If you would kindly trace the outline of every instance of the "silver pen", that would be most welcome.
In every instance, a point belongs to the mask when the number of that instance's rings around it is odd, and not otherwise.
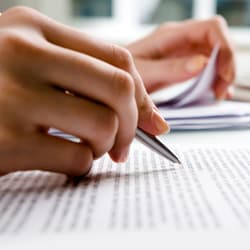
[[[176,163],[181,164],[180,160],[176,157],[174,153],[173,153],[156,137],[146,132],[139,128],[137,128],[136,131],[136,138],[142,143],[162,156],[167,159],[174,163]]]

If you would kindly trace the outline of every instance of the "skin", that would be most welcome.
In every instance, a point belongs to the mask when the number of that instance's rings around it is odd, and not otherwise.
[[[85,34],[58,23],[29,8],[17,7],[3,13],[0,19],[0,118],[0,170],[2,174],[20,170],[28,170],[37,169],[62,173],[75,176],[84,174],[88,172],[93,160],[108,152],[111,158],[118,163],[126,160],[129,148],[135,134],[136,127],[138,126],[152,134],[160,134],[168,130],[168,126],[154,106],[145,89],[140,76],[136,69],[131,55],[126,49],[94,39]],[[48,135],[47,130],[52,127],[81,138],[81,143],[76,143]]]
[[[180,29],[189,30],[188,25],[195,25],[190,21],[185,23],[164,25],[147,37],[124,48],[95,39],[86,34],[56,22],[34,10],[22,7],[15,7],[3,13],[0,19],[0,157],[0,173],[5,174],[19,170],[31,170],[36,169],[61,173],[73,176],[83,175],[88,172],[94,159],[108,153],[113,161],[122,162],[126,160],[137,126],[154,135],[158,135],[169,130],[168,126],[157,110],[147,93],[145,86],[149,92],[170,84],[176,80],[185,79],[198,73],[204,66],[212,46],[201,49],[204,37],[208,38],[208,32],[203,31],[203,27],[213,26],[220,26],[214,21],[201,22],[200,33],[206,33],[207,35],[195,34],[193,38],[196,42],[195,50],[189,51],[190,45],[180,50],[184,34],[178,34]],[[234,76],[233,56],[231,48],[225,34],[217,28],[210,33],[218,32],[217,38],[221,42],[225,42],[220,54],[218,80],[215,84],[215,88],[226,90],[230,81],[225,81],[222,75],[222,68],[231,69]],[[78,137],[82,140],[77,143],[49,135],[47,130],[52,127]],[[199,70],[181,74],[185,62],[199,56]],[[228,61],[223,62],[224,52]],[[187,32],[186,41],[192,32]],[[230,68],[228,62],[229,57],[232,62]],[[230,49],[230,53],[224,51]],[[166,68],[171,69],[166,72]]]
[[[235,77],[235,62],[233,46],[229,38],[227,25],[225,19],[220,16],[216,16],[210,19],[201,21],[195,20],[191,20],[175,23],[175,22],[163,24],[146,37],[127,46],[127,47],[134,57],[137,68],[142,77],[147,91],[151,92],[158,89],[169,86],[175,83],[183,81],[195,76],[205,67],[209,56],[216,45],[220,43],[220,50],[217,63],[217,75],[214,84],[214,92],[217,99],[223,99],[229,96],[229,87]]]

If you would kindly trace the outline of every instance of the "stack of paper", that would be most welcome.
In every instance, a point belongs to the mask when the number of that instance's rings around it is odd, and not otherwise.
[[[187,107],[176,109],[160,108],[161,113],[162,113],[170,125],[172,130],[191,130],[212,129],[235,128],[250,128],[250,104],[239,102],[227,101],[218,103],[214,103],[193,107]]]
[[[219,50],[219,46],[216,46],[213,51],[206,67],[200,75],[196,78],[192,79],[181,87],[182,88],[174,92],[167,93],[168,90],[159,92],[151,96],[168,122],[173,130],[186,130],[209,129],[236,128],[241,128],[250,127],[250,105],[246,103],[229,101],[217,102],[214,97],[212,90],[212,85],[214,81],[216,70],[216,63]]]

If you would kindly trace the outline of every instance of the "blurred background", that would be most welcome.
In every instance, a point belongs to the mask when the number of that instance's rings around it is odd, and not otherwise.
[[[32,7],[63,23],[73,26],[88,32],[97,37],[116,43],[125,44],[144,35],[149,32],[158,24],[166,21],[179,20],[183,20],[188,18],[205,19],[217,14],[224,16],[230,27],[230,34],[237,50],[237,60],[238,70],[236,83],[244,86],[244,93],[246,93],[245,88],[249,86],[249,91],[247,91],[247,100],[250,100],[250,75],[249,71],[250,57],[250,0],[0,0],[0,12],[8,8],[17,5],[24,5]]]
[[[52,17],[64,23],[82,28],[90,29],[94,32],[107,39],[114,40],[118,40],[122,42],[126,42],[138,35],[145,29],[165,21],[176,20],[181,20],[189,18],[199,18],[199,19],[211,17],[215,14],[220,14],[224,16],[232,28],[232,32],[237,34],[236,39],[239,44],[247,46],[250,45],[250,0],[52,0],[0,0],[0,7],[1,11],[16,5],[25,5],[35,8]]]

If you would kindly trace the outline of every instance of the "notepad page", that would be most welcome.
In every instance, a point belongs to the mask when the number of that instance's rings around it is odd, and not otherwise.
[[[177,146],[173,149],[182,162],[182,166],[174,165],[165,160],[138,143],[134,143],[127,164],[115,164],[106,156],[95,162],[91,172],[87,178],[70,179],[62,175],[36,171],[24,173],[20,172],[8,175],[0,178],[0,235],[43,234],[107,231],[140,231],[145,229],[156,230],[160,229],[177,231],[190,230],[198,230],[249,229],[250,225],[250,148],[227,148],[196,146],[186,149],[182,146]]]

